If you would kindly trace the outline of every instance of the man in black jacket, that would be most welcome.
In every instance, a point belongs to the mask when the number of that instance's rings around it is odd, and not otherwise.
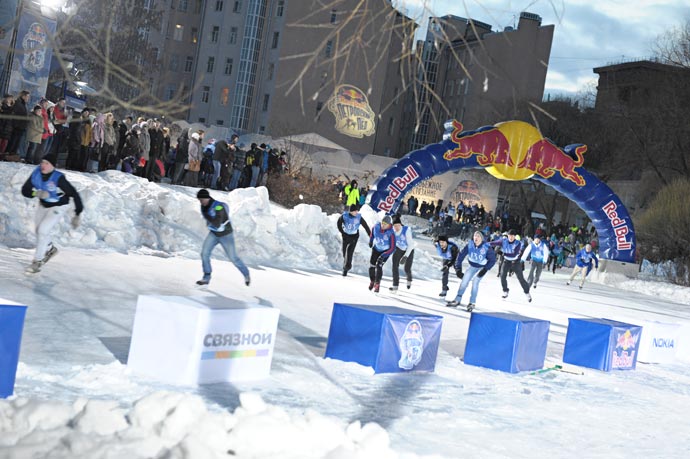
[[[175,172],[173,184],[182,184],[183,182],[185,171],[186,171],[184,167],[188,160],[189,138],[189,130],[185,130],[178,139],[177,143],[175,161]]]
[[[250,284],[250,275],[247,267],[237,255],[234,240],[233,231],[229,216],[229,210],[227,204],[212,199],[207,189],[201,189],[197,194],[197,198],[200,202],[201,206],[201,213],[206,221],[209,232],[203,244],[201,253],[203,272],[203,278],[196,283],[199,285],[204,285],[209,284],[212,272],[210,260],[211,253],[216,245],[220,244],[223,248],[228,258],[238,269],[243,274],[245,283],[248,287]]]
[[[12,134],[6,151],[12,154],[17,153],[21,159],[25,159],[28,145],[27,138],[27,130],[29,119],[29,112],[27,106],[31,94],[25,90],[20,92],[14,104],[12,114],[14,118],[12,120]]]

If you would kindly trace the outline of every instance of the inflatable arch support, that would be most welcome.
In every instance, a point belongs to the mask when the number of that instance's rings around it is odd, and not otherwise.
[[[632,219],[621,201],[608,186],[582,167],[587,146],[580,144],[568,145],[562,149],[540,134],[534,126],[521,121],[508,121],[470,131],[464,131],[461,123],[454,119],[445,123],[446,131],[442,141],[411,152],[386,169],[376,181],[367,197],[367,202],[373,209],[391,214],[397,211],[407,193],[422,181],[446,172],[469,168],[484,168],[495,177],[504,180],[522,180],[533,178],[547,184],[577,204],[591,220],[599,235],[599,254],[601,258],[630,263],[635,263],[636,242]]]

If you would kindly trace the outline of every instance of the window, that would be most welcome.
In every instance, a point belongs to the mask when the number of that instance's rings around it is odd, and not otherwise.
[[[207,65],[207,73],[212,73],[214,69],[215,61],[215,57],[211,56],[208,58]]]
[[[154,9],[154,0],[144,0],[144,8],[148,11]]]
[[[323,108],[323,102],[317,102],[316,109],[316,115],[318,116],[321,112]]]
[[[172,100],[174,96],[175,92],[175,86],[169,85],[165,88],[164,99],[166,101]]]
[[[205,123],[206,119],[205,117],[199,117],[198,120],[198,122],[203,123]]]
[[[195,3],[194,13],[197,14],[198,14],[201,12],[202,8],[203,0],[196,0]]]
[[[186,12],[188,9],[188,0],[179,0],[177,10],[181,12]]]
[[[262,106],[262,111],[266,112],[267,111],[268,111],[269,102],[270,98],[269,94],[264,94],[264,96]]]
[[[235,13],[239,13],[241,10],[242,4],[241,0],[235,0],[233,7],[233,12]]]
[[[279,32],[274,32],[273,36],[272,45],[272,49],[276,49],[278,47],[279,39]]]
[[[330,58],[332,55],[333,40],[328,40],[325,47],[325,57]]]
[[[175,72],[179,70],[179,56],[175,54],[172,54],[170,58],[169,66],[169,70]]]
[[[282,17],[284,13],[284,0],[279,0],[277,3],[276,16],[278,17]]]
[[[223,0],[216,0],[215,11],[219,11],[219,12],[223,10]]]
[[[229,88],[226,87],[221,89],[220,100],[220,104],[224,106],[227,106],[229,101]]]
[[[337,22],[337,11],[336,9],[332,9],[331,11],[330,22],[332,24],[336,24]]]
[[[259,129],[259,134],[264,134],[266,129],[265,126],[260,126]]]
[[[224,124],[224,120],[217,120],[216,123],[217,125],[222,126]]]
[[[193,43],[197,43],[198,41],[198,29],[196,28],[192,28],[191,31],[191,42]]]
[[[217,43],[220,33],[220,27],[218,26],[213,26],[211,34],[211,42],[213,43]]]
[[[180,24],[176,24],[175,26],[173,38],[176,41],[182,41],[184,32],[184,26]]]
[[[233,59],[231,58],[226,58],[226,61],[224,70],[224,74],[227,75],[231,75],[232,73],[233,63]]]
[[[274,63],[269,63],[268,67],[267,78],[269,81],[273,80],[274,75],[275,65]]]
[[[201,97],[201,101],[204,103],[208,103],[209,99],[210,87],[208,86],[203,86],[202,94]]]
[[[230,32],[229,40],[229,44],[236,44],[237,40],[238,28],[236,27],[231,27]]]
[[[193,56],[187,56],[186,58],[184,71],[185,73],[189,73],[192,72],[193,65],[194,61]]]
[[[395,127],[395,120],[392,116],[389,120],[388,129],[388,134],[389,136],[393,136]]]

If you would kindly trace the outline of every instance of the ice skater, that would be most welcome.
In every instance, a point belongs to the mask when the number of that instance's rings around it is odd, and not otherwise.
[[[509,290],[507,282],[508,273],[514,273],[520,284],[529,302],[532,300],[531,296],[529,292],[530,288],[530,284],[524,279],[520,257],[522,249],[522,243],[516,237],[516,231],[511,229],[506,236],[499,240],[489,243],[493,246],[500,246],[503,253],[504,261],[501,270],[501,284],[503,292],[502,298],[507,298],[509,294]]]
[[[64,174],[56,170],[57,158],[56,154],[47,154],[41,161],[24,184],[22,188],[22,195],[28,198],[38,197],[39,203],[36,209],[35,220],[35,229],[37,240],[36,249],[32,263],[26,270],[27,273],[38,273],[44,264],[57,254],[58,250],[52,243],[52,229],[64,216],[71,197],[74,201],[75,207],[75,214],[71,220],[72,228],[78,228],[80,221],[80,215],[83,210],[82,200],[74,187],[69,183]]]
[[[576,254],[576,264],[570,277],[566,284],[566,285],[570,285],[571,281],[580,273],[581,277],[579,288],[582,289],[584,285],[586,277],[592,268],[592,262],[594,261],[596,269],[598,269],[598,258],[593,252],[590,244],[585,244],[587,245]]]
[[[369,245],[372,249],[369,271],[370,283],[368,289],[379,293],[380,283],[383,273],[383,266],[389,257],[392,255],[396,248],[395,235],[392,226],[392,220],[390,216],[384,216],[381,222],[376,224],[371,232]]]
[[[400,274],[399,271],[400,263],[404,266],[406,277],[406,285],[407,289],[411,289],[412,277],[412,272],[411,268],[413,263],[415,243],[413,239],[411,228],[402,224],[400,216],[396,215],[393,219],[393,228],[395,236],[396,249],[392,257],[392,266],[393,284],[389,291],[395,292],[398,290]]]
[[[359,230],[361,225],[364,228],[368,236],[371,236],[371,230],[368,225],[359,212],[359,206],[356,204],[350,204],[348,212],[344,212],[339,218],[337,222],[338,229],[342,236],[342,253],[344,258],[342,276],[347,276],[347,274],[352,267],[352,261],[354,252],[359,239]]]
[[[526,261],[529,256],[531,259],[531,266],[527,281],[528,286],[531,285],[536,288],[543,268],[546,264],[549,257],[549,249],[545,243],[541,239],[540,235],[535,235],[531,243],[529,242],[522,256],[522,262]]]
[[[448,289],[449,269],[454,266],[459,253],[459,249],[456,243],[448,240],[447,235],[440,235],[434,243],[438,254],[443,260],[441,271],[442,271],[442,290],[438,297],[444,298],[446,296]]]
[[[201,212],[204,218],[207,222],[209,233],[204,241],[201,253],[203,273],[202,279],[196,282],[199,285],[206,285],[210,283],[212,271],[210,260],[211,254],[216,245],[220,244],[225,252],[229,260],[234,264],[244,277],[245,285],[250,286],[250,276],[248,268],[237,255],[234,241],[233,230],[230,219],[228,207],[225,203],[212,199],[207,189],[200,189],[197,194],[197,198],[201,205]]]
[[[480,231],[476,231],[473,235],[473,241],[468,243],[460,252],[455,263],[455,267],[457,274],[462,280],[457,294],[454,300],[447,302],[446,307],[457,307],[461,302],[462,297],[471,280],[472,283],[470,301],[467,307],[467,312],[472,312],[476,305],[476,300],[478,292],[479,284],[486,273],[492,268],[496,261],[496,257],[495,252],[488,242],[484,242],[484,235]],[[466,273],[463,274],[462,267],[462,262],[466,256],[468,259],[469,267]]]

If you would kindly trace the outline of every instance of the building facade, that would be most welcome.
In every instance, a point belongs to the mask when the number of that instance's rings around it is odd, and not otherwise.
[[[477,21],[454,16],[431,18],[420,58],[417,97],[413,102],[407,104],[403,119],[401,138],[408,142],[402,151],[418,149],[428,144],[440,141],[443,131],[443,123],[449,119],[458,119],[468,130],[502,121],[515,112],[515,108],[531,103],[540,103],[542,99],[554,30],[554,25],[541,26],[541,16],[532,13],[522,12],[516,28],[509,27],[499,32],[492,32],[490,25]]]

